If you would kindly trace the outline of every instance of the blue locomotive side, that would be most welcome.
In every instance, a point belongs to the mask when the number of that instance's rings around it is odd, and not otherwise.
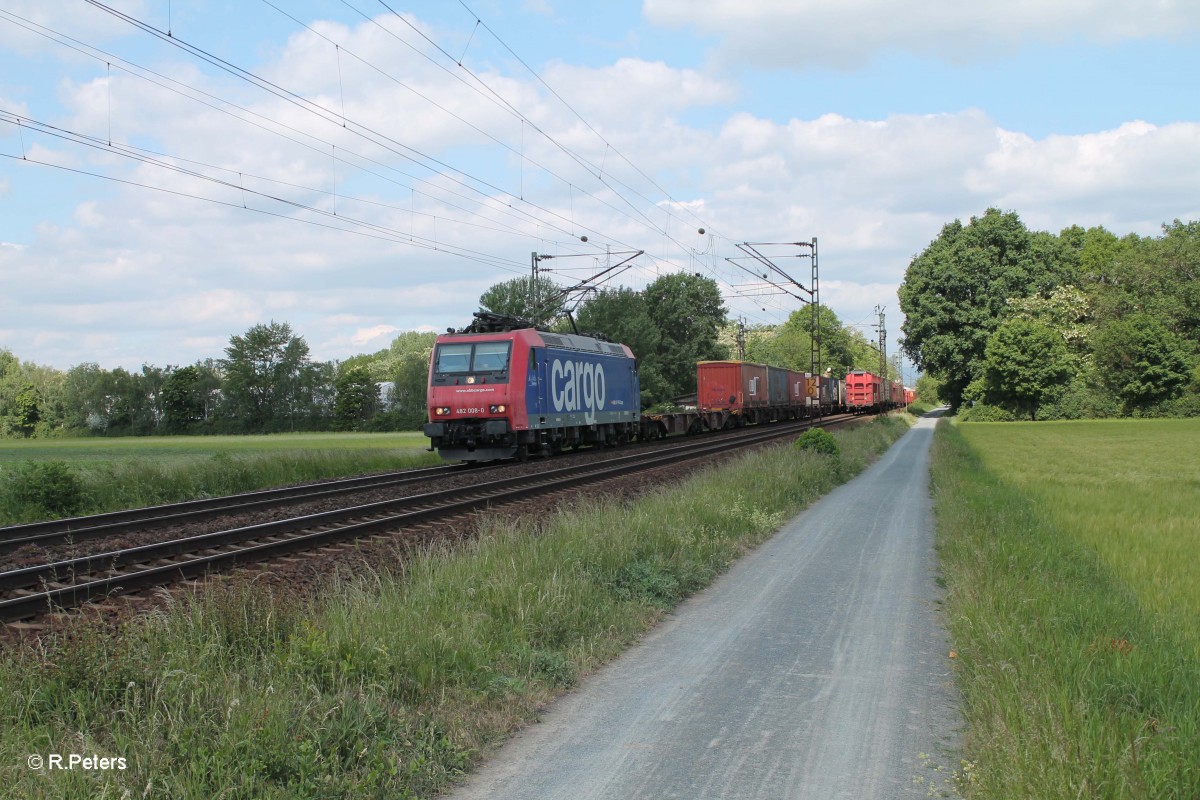
[[[529,428],[533,430],[550,428],[581,427],[619,423],[637,423],[640,418],[640,386],[635,360],[627,355],[619,345],[609,345],[610,353],[548,345],[532,348],[526,378],[526,409]],[[564,337],[555,338],[580,340],[584,337]]]

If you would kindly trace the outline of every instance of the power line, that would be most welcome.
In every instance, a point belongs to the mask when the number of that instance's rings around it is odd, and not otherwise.
[[[274,129],[278,127],[321,144],[326,148],[335,147],[333,143],[205,91],[197,87],[179,81],[9,12],[0,9],[0,14],[8,18],[11,23],[89,57],[116,66],[126,74],[181,96],[322,155],[326,150]],[[567,229],[533,216],[526,211],[507,205],[502,208],[484,203],[481,208],[494,210],[521,220],[546,226],[568,236],[574,236]],[[395,180],[359,164],[354,164],[355,168],[380,179],[403,187],[467,213],[479,213],[447,201],[443,198]],[[416,183],[434,186],[430,181],[357,152],[343,148],[343,159],[348,152],[355,158],[400,175]],[[436,186],[439,191],[464,200],[475,201],[444,186]],[[467,186],[490,203],[495,199],[491,196]],[[224,105],[256,118],[248,119],[233,113]],[[175,87],[183,87],[202,96],[196,97]]]
[[[61,169],[78,174],[101,178],[128,185],[157,190],[163,192],[284,218],[328,228],[366,235],[355,227],[374,232],[370,237],[436,250],[446,251],[513,272],[518,271],[504,265],[504,261],[515,266],[518,262],[431,239],[362,220],[332,213],[307,204],[263,192],[136,153],[117,145],[108,146],[96,138],[48,125],[1,109],[0,113],[12,117],[9,121],[16,124],[18,119],[27,128],[51,136],[106,152],[110,152],[169,171],[243,193],[247,193],[300,210],[343,222],[353,227],[319,223],[190,193],[59,165],[26,157],[19,159],[15,156],[4,154],[8,158]]]
[[[549,229],[570,236],[571,232],[567,230],[567,226],[577,226],[582,230],[587,230],[593,233],[597,233],[594,229],[578,220],[573,212],[569,218],[557,212],[552,211],[536,203],[522,200],[521,204],[542,212],[546,217],[542,218],[536,217],[521,209],[511,201],[505,202],[505,195],[511,198],[511,194],[500,187],[475,175],[457,168],[418,150],[395,140],[375,130],[351,120],[346,119],[344,111],[340,113],[305,98],[283,87],[279,86],[212,54],[200,47],[184,42],[169,32],[165,34],[152,26],[116,11],[95,0],[89,0],[89,3],[99,9],[125,20],[131,24],[173,46],[181,49],[210,64],[254,85],[259,88],[296,106],[324,120],[344,129],[353,134],[362,138],[371,143],[410,161],[423,169],[427,169],[439,176],[442,181],[454,183],[473,193],[480,195],[483,199],[480,206],[484,211],[491,210],[503,213],[517,213],[527,218],[528,222],[544,225]],[[157,75],[165,82],[160,83],[144,74],[138,74],[135,70],[145,69],[126,61],[121,60],[121,63],[130,64],[134,70],[125,70],[130,74],[142,80],[146,80],[188,98],[194,102],[198,102],[232,116],[237,119],[248,123],[314,151],[318,153],[318,148],[307,141],[303,141],[283,133],[276,129],[276,126],[284,128],[307,140],[311,140],[325,145],[332,149],[339,146],[304,131],[284,124],[278,120],[267,118],[249,109],[237,105],[197,88],[170,79],[146,69],[146,73]],[[620,198],[622,202],[633,207],[639,218],[645,222],[649,227],[662,233],[667,241],[673,243],[695,261],[698,251],[684,244],[672,234],[670,230],[660,227],[649,218],[628,199],[624,196],[601,176],[600,179],[607,189]],[[384,180],[395,181],[363,166],[361,162],[372,163],[390,171],[394,171],[416,182],[429,183],[429,181],[399,170],[391,166],[344,148],[342,153],[338,157],[347,163],[352,164],[355,168]],[[538,132],[570,156],[578,163],[590,172],[590,168],[595,168],[595,164],[580,156],[563,145],[537,126],[533,126]],[[184,86],[191,92],[210,98],[215,102],[237,109],[243,114],[250,115],[263,120],[262,124],[252,119],[248,119],[233,113],[228,109],[213,104],[165,84],[166,80],[177,86]],[[642,177],[650,181],[653,186],[666,194],[665,190],[651,179],[647,174],[639,169],[607,141],[601,135],[600,140],[604,142],[606,147],[606,153],[611,149],[625,162],[635,169]],[[715,255],[713,264],[705,263],[703,259],[699,259],[700,267],[714,276],[718,283],[728,286],[729,282],[722,277],[715,267]],[[320,209],[315,209],[302,203],[295,203],[279,197],[274,197],[275,202],[292,203],[293,207],[310,211],[314,213],[325,213]],[[699,219],[688,207],[667,196],[667,203],[674,206],[694,218]],[[565,182],[571,190],[572,201],[575,184],[545,169],[535,161],[529,160],[547,173]],[[667,264],[673,267],[678,264],[682,268],[685,264],[674,261],[664,254],[664,258],[660,261],[651,257],[657,264]],[[214,166],[197,161],[175,157],[181,160],[201,165],[211,169],[225,170],[231,173],[233,171],[227,168]],[[84,174],[88,174],[134,185],[144,185],[133,181],[124,181],[106,176],[80,171]],[[486,85],[479,77],[470,72],[467,68],[463,67],[472,77],[486,87],[488,91],[497,96],[501,100],[496,92]],[[457,195],[445,186],[437,185],[437,191],[444,192],[466,199],[464,195]],[[98,49],[77,40],[72,40],[94,52],[88,53],[94,57],[95,52],[103,52]],[[389,228],[389,235],[405,237],[411,237],[411,233],[407,234]],[[620,209],[605,201],[599,200],[607,207],[617,213],[623,213]],[[243,193],[247,190],[240,177],[236,187],[237,191]],[[605,237],[618,244],[629,247],[633,246],[614,237]],[[481,256],[511,263],[516,263],[500,257],[483,254],[478,254]],[[484,191],[479,187],[485,187],[497,191],[501,196],[497,197]],[[447,204],[471,214],[482,213],[457,206],[452,203]],[[427,192],[422,192],[422,195],[437,199],[439,202],[446,203],[447,201]],[[652,202],[649,198],[635,190],[631,190],[636,196],[648,202]],[[711,250],[716,241],[715,237],[710,235],[707,249]],[[547,87],[560,101],[569,106],[560,95],[547,85]],[[362,224],[367,225],[371,223],[349,219],[348,222],[353,225]],[[513,113],[523,120],[527,120],[526,116],[514,108]],[[446,217],[442,218],[452,221],[456,224],[472,224]],[[345,226],[337,225],[326,225],[325,227],[331,227],[341,230],[345,230]],[[449,53],[438,47],[439,51],[448,58],[452,58]],[[504,44],[489,27],[488,32],[499,41]],[[628,189],[626,184],[614,178],[614,182]],[[236,186],[230,180],[224,184],[232,189]],[[256,192],[265,197],[273,197],[273,195],[263,192]],[[64,46],[72,46],[59,39],[54,39]],[[106,64],[115,64],[114,59],[105,59]],[[374,69],[379,69],[362,59],[358,59]],[[598,169],[600,173],[606,172],[602,163]],[[390,11],[400,19],[404,19],[389,7]],[[424,38],[436,47],[436,43],[426,37]],[[257,179],[272,180],[259,175]],[[642,268],[638,271],[645,273],[648,268]],[[571,108],[571,112],[579,116],[578,112]],[[599,135],[589,123],[588,127]],[[487,134],[482,129],[474,128],[482,133]],[[434,101],[430,101],[439,107],[445,109]],[[495,137],[488,137],[501,144]],[[588,194],[590,198],[600,200],[592,195]],[[439,248],[444,249],[446,245],[439,245]],[[494,230],[481,225],[483,229]],[[335,47],[339,47],[340,43],[334,43]],[[528,65],[522,61],[523,65],[528,69]],[[409,186],[415,194],[417,190]],[[416,214],[415,208],[409,212]],[[466,122],[460,117],[455,117],[461,121]],[[558,246],[567,246],[560,242]],[[505,101],[504,105],[512,106]],[[545,84],[539,76],[538,80]],[[440,167],[447,171],[436,169]],[[351,53],[352,57],[359,58]],[[362,161],[355,162],[356,158]],[[143,153],[151,151],[142,150]],[[511,49],[505,44],[505,48]],[[239,173],[240,176],[247,173]],[[159,187],[146,187],[150,188],[161,188]],[[735,290],[733,294],[739,294]],[[406,25],[410,23],[405,20]],[[335,218],[339,215],[333,214]],[[436,215],[431,215],[436,219]],[[81,48],[72,48],[78,50]],[[389,204],[380,204],[386,206]],[[396,206],[387,206],[394,208]],[[40,35],[48,35],[44,33]],[[70,37],[62,37],[68,39]]]
[[[509,109],[548,141],[581,166],[626,203],[653,228],[685,251],[688,247],[669,235],[668,231],[644,215],[633,203],[622,196],[603,176],[604,170],[560,142],[505,99],[481,78],[396,11],[384,0],[377,0],[381,5],[434,47],[440,53],[465,71],[504,106]],[[670,194],[612,145],[555,90],[518,55],[485,23],[464,3],[460,1],[466,11],[499,43],[557,99],[606,145],[606,151],[611,150],[662,193],[668,202],[683,209],[703,226],[704,222],[689,209],[673,200]],[[610,174],[612,180],[644,201],[656,206],[656,202]]]
[[[89,0],[90,3],[98,8],[114,15],[157,37],[166,41],[173,46],[178,47],[195,55],[199,58],[222,69],[267,91],[315,114],[326,121],[336,123],[340,120],[346,128],[350,128],[349,122],[344,119],[340,119],[340,115],[325,107],[307,100],[298,95],[261,78],[208,52],[203,49],[185,42],[174,36],[165,36],[152,26],[116,11],[95,0]],[[357,125],[362,131],[357,130],[353,132],[376,144],[383,146],[393,152],[404,157],[425,168],[430,169],[430,164],[419,160],[424,159],[439,166],[445,167],[456,174],[504,194],[504,190],[497,186],[479,177],[453,167],[420,151],[398,142],[365,126]],[[487,199],[488,203],[485,207],[494,207],[495,198],[485,192],[481,192],[479,188],[451,175],[443,173],[443,177],[456,182],[466,188],[481,195]],[[528,205],[574,226],[578,223],[574,220],[569,220],[561,214],[549,210],[535,203],[523,201]],[[415,154],[418,158],[406,152],[399,152],[385,143],[380,141],[378,137],[393,142],[398,146]],[[294,128],[290,129],[307,138],[315,138],[332,148],[337,146]],[[540,220],[540,224],[545,224],[549,227],[556,229],[561,233],[568,233],[565,228],[552,222],[548,223],[544,220]],[[228,102],[190,86],[190,90],[195,91],[208,97],[212,97],[223,104]],[[252,114],[261,117],[254,112],[239,106],[234,106],[244,113]],[[619,209],[604,201],[600,201],[617,213],[621,213]],[[647,218],[639,211],[640,216],[650,225],[654,228],[654,223]],[[264,128],[264,130],[272,130],[249,120],[243,120]],[[422,179],[400,172],[416,181]],[[580,225],[583,229],[597,232],[585,225]],[[311,144],[299,143],[314,150]],[[506,207],[515,210],[511,201]],[[96,49],[87,44],[79,43],[90,49]],[[616,243],[627,244],[611,237]],[[138,75],[141,79],[150,80],[143,75]],[[225,113],[231,113],[226,109],[219,109]],[[275,120],[271,120],[271,125],[278,124]],[[195,102],[205,102],[191,97]],[[364,169],[361,165],[355,164],[357,168]],[[298,141],[290,137],[284,136],[293,141]],[[363,131],[367,131],[371,136],[366,135]],[[270,131],[278,135],[282,135],[275,131]],[[106,61],[106,64],[111,64],[111,61]]]
[[[429,164],[434,164],[454,174],[443,173],[446,177],[486,197],[487,193],[463,180],[467,179],[487,188],[511,197],[511,193],[487,180],[471,174],[359,122],[347,120],[343,126],[340,114],[318,103],[280,86],[248,70],[244,69],[178,37],[169,36],[150,24],[112,8],[96,0],[85,0],[90,4],[173,46],[178,48],[319,118],[432,171],[437,172]],[[521,198],[520,202],[569,224],[570,220],[557,213],[538,204]]]
[[[336,42],[280,8],[269,0],[262,0],[262,2],[302,27],[334,46],[339,53],[344,52],[362,64],[404,88],[493,142],[500,147],[532,164],[570,188],[574,189],[574,184],[564,176],[558,174],[547,166],[535,160],[441,104],[424,93],[410,86],[390,73],[358,55],[340,43]],[[614,212],[628,216],[626,212],[589,192],[588,196],[613,210]],[[560,148],[574,156],[573,152],[559,145]],[[343,127],[346,127],[344,109],[343,110]],[[521,115],[522,122],[528,122],[527,118]],[[546,137],[558,144],[552,137]],[[647,222],[652,222],[643,215]],[[640,212],[630,204],[634,210]]]
[[[509,53],[601,141],[606,145],[606,150],[611,149],[626,163],[655,188],[670,202],[674,202],[669,193],[614,146],[585,118],[534,70],[502,39],[467,6],[465,0],[459,0],[460,5],[480,23],[489,34]],[[704,225],[704,221],[687,209],[688,213],[692,216],[695,221]],[[639,193],[639,197],[650,202],[650,200]]]

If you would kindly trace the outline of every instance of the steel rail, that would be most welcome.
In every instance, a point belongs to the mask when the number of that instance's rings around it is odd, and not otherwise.
[[[259,509],[292,504],[368,490],[416,483],[465,469],[462,465],[454,464],[325,482],[245,493],[121,511],[0,528],[0,555],[10,553],[23,546],[82,541],[116,533],[177,524]]]
[[[0,589],[17,595],[0,601],[0,621],[14,621],[82,603],[99,596],[130,591],[202,576],[226,566],[265,560],[448,516],[621,476],[787,437],[818,424],[838,424],[855,418],[850,416],[803,420],[797,424],[771,425],[736,439],[707,440],[607,460],[481,483],[470,489],[455,488],[131,548],[0,573]],[[131,567],[142,567],[129,572],[119,571]],[[82,583],[62,583],[81,578]]]

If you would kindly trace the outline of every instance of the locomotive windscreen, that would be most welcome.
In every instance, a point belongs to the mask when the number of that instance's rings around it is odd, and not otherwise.
[[[508,368],[510,342],[495,342],[493,343],[481,343],[474,345],[474,371],[504,371]]]
[[[440,374],[451,374],[493,372],[502,372],[508,369],[511,347],[511,342],[497,342],[461,343],[445,343],[437,346],[434,371]]]

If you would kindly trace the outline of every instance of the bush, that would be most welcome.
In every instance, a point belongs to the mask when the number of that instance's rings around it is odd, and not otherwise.
[[[42,462],[27,462],[6,475],[3,484],[3,502],[11,509],[18,511],[17,516],[36,517],[65,517],[78,513],[85,500],[83,484],[79,477],[65,461],[46,461]]]
[[[998,422],[1013,421],[1017,419],[1012,413],[999,407],[981,402],[976,402],[970,406],[965,405],[959,411],[958,417],[961,421],[986,422]]]
[[[798,449],[811,451],[822,454],[836,456],[840,455],[840,449],[837,441],[827,430],[815,428],[807,431],[795,440],[795,445]]]

